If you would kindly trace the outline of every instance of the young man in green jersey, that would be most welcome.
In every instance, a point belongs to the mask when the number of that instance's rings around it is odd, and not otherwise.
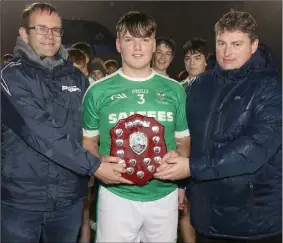
[[[185,91],[178,82],[158,74],[149,66],[156,47],[155,37],[156,29],[156,23],[154,19],[140,12],[129,12],[119,20],[116,27],[117,33],[116,47],[122,58],[122,65],[121,69],[90,86],[84,97],[83,104],[83,145],[96,156],[109,155],[110,151],[110,131],[120,119],[126,118],[133,114],[139,114],[149,117],[154,117],[159,123],[165,127],[164,138],[168,150],[176,150],[186,158],[189,154],[190,141],[185,112]],[[176,242],[177,236],[178,211],[178,191],[176,183],[152,179],[149,183],[142,185],[101,185],[98,194],[96,242]],[[180,189],[179,198],[179,203],[183,202],[184,192]]]

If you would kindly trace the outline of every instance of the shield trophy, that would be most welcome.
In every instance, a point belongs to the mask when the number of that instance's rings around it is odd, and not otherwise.
[[[126,164],[126,172],[122,174],[122,176],[138,185],[142,185],[150,181],[159,165],[162,157],[166,154],[167,150],[164,138],[164,126],[162,125],[152,117],[147,117],[139,114],[135,114],[125,119],[122,119],[110,130],[111,142],[110,156],[120,157]]]

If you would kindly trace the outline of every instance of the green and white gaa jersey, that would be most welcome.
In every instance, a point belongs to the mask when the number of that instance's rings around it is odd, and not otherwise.
[[[88,88],[83,100],[83,134],[87,137],[91,137],[99,135],[100,141],[99,153],[102,155],[110,155],[110,129],[114,127],[118,121],[136,113],[150,117],[154,117],[157,121],[165,127],[165,142],[168,150],[176,149],[175,139],[187,136],[189,135],[186,118],[185,107],[185,99],[186,95],[182,86],[178,82],[158,74],[154,70],[149,77],[142,79],[133,79],[124,75],[121,69],[111,75],[101,80],[96,82]],[[148,201],[157,200],[172,192],[177,187],[175,183],[162,181],[154,179],[142,186],[132,185],[105,185],[110,191],[124,198],[139,201]]]

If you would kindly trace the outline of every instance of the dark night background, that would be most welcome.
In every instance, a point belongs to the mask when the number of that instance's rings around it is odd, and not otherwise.
[[[152,16],[156,19],[158,26],[157,36],[168,36],[175,40],[177,47],[176,56],[168,72],[174,74],[184,69],[183,59],[182,46],[187,40],[196,37],[201,37],[207,40],[211,49],[214,50],[214,25],[221,16],[232,8],[244,11],[251,13],[258,23],[258,34],[261,42],[268,46],[273,53],[279,70],[282,74],[282,1],[208,1],[170,1],[150,2],[128,1],[97,1],[93,2],[89,1],[47,1],[57,8],[63,19],[67,19],[65,25],[64,44],[73,44],[68,42],[83,40],[87,38],[96,42],[91,44],[101,44],[104,37],[107,45],[96,45],[101,49],[96,52],[105,60],[110,57],[120,60],[118,55],[112,52],[115,44],[115,24],[122,15],[131,10],[138,10],[146,13]],[[6,1],[1,1],[1,55],[12,52],[18,33],[21,12],[26,5],[35,1]],[[74,25],[69,23],[75,19],[96,22],[95,29],[77,27],[76,31]]]

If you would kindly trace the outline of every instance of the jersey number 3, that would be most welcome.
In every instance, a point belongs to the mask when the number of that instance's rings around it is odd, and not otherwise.
[[[140,98],[139,99],[137,102],[139,104],[144,104],[145,103],[144,94],[138,94],[136,95]]]

